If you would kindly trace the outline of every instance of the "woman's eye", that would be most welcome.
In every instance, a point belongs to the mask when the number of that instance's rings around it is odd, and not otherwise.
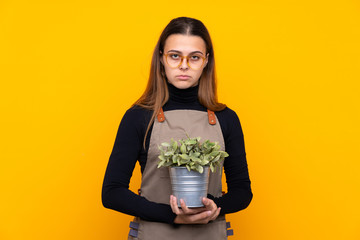
[[[199,60],[201,58],[199,56],[193,55],[195,56],[191,56],[191,60]]]
[[[172,59],[178,59],[179,57],[179,55],[177,54],[172,54],[170,55]]]

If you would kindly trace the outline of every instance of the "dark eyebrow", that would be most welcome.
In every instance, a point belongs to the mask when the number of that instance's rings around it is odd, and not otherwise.
[[[173,52],[177,53],[182,54],[182,52],[177,50],[168,50],[170,51],[166,51],[168,52],[166,53]],[[194,51],[189,54],[201,53],[199,54],[204,55],[204,54],[200,51]]]

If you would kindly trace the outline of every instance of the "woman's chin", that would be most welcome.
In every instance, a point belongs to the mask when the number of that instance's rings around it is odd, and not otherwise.
[[[187,81],[178,81],[174,82],[170,82],[172,85],[179,89],[185,89],[196,86],[199,83],[197,82],[195,83]]]

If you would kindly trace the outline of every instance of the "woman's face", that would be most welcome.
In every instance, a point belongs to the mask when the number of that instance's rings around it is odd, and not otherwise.
[[[206,45],[204,41],[201,37],[197,36],[180,34],[172,34],[166,39],[164,49],[164,53],[161,58],[161,62],[163,63],[165,69],[165,73],[169,82],[176,87],[180,89],[184,89],[198,85],[199,79],[202,73],[203,69],[206,65],[208,61],[208,57],[206,54]],[[165,54],[172,54],[167,57],[177,60],[182,56],[186,57],[187,56],[191,57],[190,61],[203,61],[199,56],[206,58],[203,64],[200,68],[195,68],[193,69],[188,66],[186,58],[185,57],[179,66],[174,68],[174,65],[170,66],[166,59]]]

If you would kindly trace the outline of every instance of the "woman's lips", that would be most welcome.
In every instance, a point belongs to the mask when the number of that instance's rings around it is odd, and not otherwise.
[[[190,76],[186,75],[179,75],[175,77],[179,78],[177,79],[185,80],[190,78]]]

